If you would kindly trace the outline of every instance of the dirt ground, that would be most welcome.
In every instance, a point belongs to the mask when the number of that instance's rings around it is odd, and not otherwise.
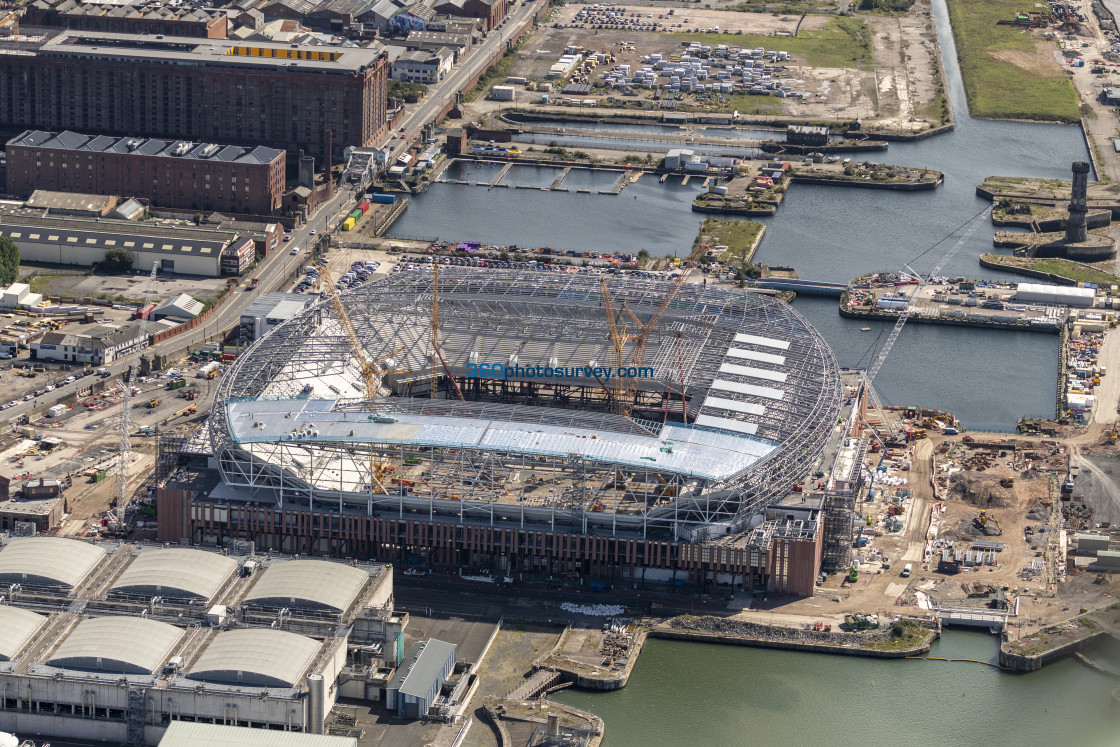
[[[502,697],[523,682],[532,669],[532,662],[550,650],[557,642],[560,632],[554,628],[506,626],[498,635],[478,671],[480,683],[468,712],[474,715],[475,721],[463,744],[469,747],[497,747],[497,738],[483,715],[481,704],[486,696]]]
[[[928,0],[919,0],[907,14],[898,17],[860,16],[872,29],[874,69],[809,67],[794,53],[777,74],[795,91],[804,93],[806,98],[748,97],[748,103],[768,118],[775,116],[844,122],[860,118],[866,126],[897,131],[918,131],[940,123],[940,107],[937,102],[942,80],[937,62],[939,51]],[[643,56],[657,52],[667,57],[680,51],[681,40],[662,33],[625,30],[598,30],[587,28],[566,28],[583,5],[569,4],[527,40],[510,74],[534,81],[545,81],[549,68],[569,45],[616,54],[616,64],[630,64],[633,70],[641,66]],[[724,36],[727,45],[735,47],[739,28],[745,33],[775,37],[767,48],[782,49],[781,39],[798,27],[798,17],[699,9],[679,10],[672,19],[656,19],[666,8],[654,6],[628,5],[628,10],[655,16],[646,23],[682,23],[688,29],[719,27],[733,32]],[[479,100],[468,106],[468,116],[479,117],[500,110],[499,102]],[[532,102],[531,109],[562,112],[564,105],[539,103],[539,94],[519,92],[519,101]],[[800,20],[800,31],[825,27],[832,16],[807,16]],[[601,108],[608,96],[594,93],[582,98],[597,98]],[[593,83],[607,67],[601,65],[592,74]],[[654,91],[638,88],[640,97],[649,98]],[[684,103],[693,103],[693,96],[687,95]],[[730,113],[730,104],[721,108]],[[744,113],[748,121],[754,116]]]
[[[21,267],[21,282],[28,282],[25,278],[35,274],[34,289],[47,297],[72,297],[76,298],[108,296],[120,296],[130,299],[144,299],[147,282],[147,273],[128,275],[62,274],[54,274],[48,269]],[[155,296],[161,302],[182,293],[187,293],[204,301],[217,296],[226,284],[226,279],[180,275],[157,276]]]

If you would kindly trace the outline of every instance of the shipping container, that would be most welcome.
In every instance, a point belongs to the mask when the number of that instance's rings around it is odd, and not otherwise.
[[[370,202],[377,204],[391,204],[395,203],[396,195],[386,194],[374,194],[370,196]]]
[[[358,205],[358,209],[364,214],[369,210],[370,206],[370,200],[364,200]]]
[[[363,212],[359,209],[355,209],[350,213],[349,217],[357,221],[363,216]]]
[[[147,304],[141,308],[136,311],[134,318],[138,320],[142,319],[146,319],[155,308],[155,304]]]
[[[352,218],[347,218],[342,225],[342,230],[347,231],[351,230],[355,224],[355,220]]]

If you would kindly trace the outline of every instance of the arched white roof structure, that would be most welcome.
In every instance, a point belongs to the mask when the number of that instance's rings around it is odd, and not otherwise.
[[[38,613],[4,604],[0,606],[0,661],[11,661],[42,626],[48,618]]]
[[[227,556],[201,550],[184,548],[161,549],[143,551],[132,561],[111,587],[111,591],[130,594],[159,595],[178,597],[191,597],[210,600],[236,571],[237,561]]]
[[[246,604],[279,605],[294,607],[324,609],[343,612],[356,600],[369,577],[366,571],[344,564],[319,560],[294,560],[283,562],[275,562],[262,574],[243,600]]]
[[[211,683],[263,687],[295,687],[322,646],[318,641],[289,632],[266,629],[238,629],[220,632],[204,650],[187,675],[188,678]]]
[[[185,631],[169,624],[139,617],[110,616],[86,619],[77,625],[45,663],[53,667],[120,674],[152,674],[161,666]]]
[[[0,552],[0,583],[25,583],[38,585],[63,586],[73,589],[85,579],[105,556],[105,551],[94,545],[76,540],[53,537],[30,537],[12,540]]]

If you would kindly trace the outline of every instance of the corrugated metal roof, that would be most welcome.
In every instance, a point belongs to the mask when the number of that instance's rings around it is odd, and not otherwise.
[[[729,363],[723,363],[719,369],[719,373],[727,373],[751,378],[755,378],[783,383],[787,380],[788,375],[783,372],[738,365]]]
[[[125,674],[150,674],[155,672],[169,655],[172,648],[185,632],[172,625],[146,618],[134,617],[110,616],[85,619],[77,625],[45,663],[55,667]]]
[[[220,632],[203,651],[186,676],[191,679],[220,684],[272,687],[295,687],[322,645],[318,641],[289,632],[269,629],[238,629]]]
[[[765,387],[719,379],[711,383],[711,388],[730,391],[777,400],[783,399],[784,391],[775,388]]]
[[[408,655],[395,674],[387,689],[396,689],[401,693],[415,697],[426,697],[449,659],[455,660],[457,648],[454,644],[434,639],[428,639],[427,641],[415,643]]]
[[[53,132],[35,131],[9,142],[9,145],[22,145],[51,150],[94,152],[111,151],[124,154],[133,153],[150,156],[161,156],[201,160],[215,160],[267,164],[274,161],[283,154],[283,150],[261,146],[251,148],[236,146],[219,146],[215,149],[210,149],[208,144],[188,141],[130,137],[114,138],[102,135],[87,135],[70,131]]]
[[[197,597],[208,600],[216,594],[223,584],[237,569],[237,561],[227,556],[201,550],[185,548],[160,549],[144,551],[134,559],[111,587],[112,591],[131,593],[145,593],[149,591],[159,594],[182,597]]]
[[[318,607],[343,612],[356,600],[369,576],[366,571],[344,564],[319,560],[301,560],[274,562],[263,572],[244,598],[244,602],[263,604],[275,603],[287,606]]]
[[[173,721],[167,729],[157,747],[357,747],[357,738],[303,733],[179,721]]]
[[[752,435],[756,433],[758,428],[757,424],[721,417],[704,414],[699,414],[695,421],[696,425],[718,428],[735,432],[750,434]]]
[[[41,627],[47,621],[46,617],[31,611],[5,604],[0,606],[0,660],[7,661],[12,659]]]
[[[101,548],[82,541],[53,537],[30,537],[11,540],[0,552],[0,581],[8,583],[19,582],[76,587],[106,555]]]

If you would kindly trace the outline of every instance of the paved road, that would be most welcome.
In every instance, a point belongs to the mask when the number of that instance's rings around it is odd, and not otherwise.
[[[355,201],[356,191],[344,184],[329,202],[320,207],[308,223],[292,232],[292,240],[283,244],[255,268],[252,276],[261,278],[260,287],[251,291],[235,289],[205,323],[145,350],[144,355],[167,355],[188,347],[197,347],[210,338],[235,326],[244,310],[262,294],[282,289],[285,279],[307,260],[309,246],[323,233],[337,227],[343,216],[343,208]],[[406,108],[403,121],[406,139],[395,138],[397,133],[390,133],[379,145],[391,144],[393,160],[406,150],[419,128],[433,120],[447,102],[472,78],[479,73],[496,51],[512,39],[517,29],[536,13],[542,0],[523,1],[509,15],[501,28],[489,34],[445,80],[429,89],[429,93],[418,103]],[[92,379],[86,377],[70,384],[61,385],[43,396],[4,411],[9,419],[13,420],[31,411],[42,412],[50,405],[73,395],[76,390],[89,385]],[[128,368],[129,360],[106,365],[114,378],[123,377]],[[68,374],[60,372],[58,376],[48,375],[46,380],[38,379],[31,389],[41,388],[45,382],[65,378]],[[293,246],[301,249],[298,255],[289,254]]]

